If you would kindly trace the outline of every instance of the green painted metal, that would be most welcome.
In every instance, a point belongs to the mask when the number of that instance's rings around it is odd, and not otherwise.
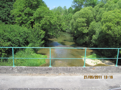
[[[13,60],[13,67],[15,67],[14,62],[14,48],[12,48],[12,52]]]
[[[85,53],[84,62],[84,66],[82,67],[85,67],[85,63],[86,57],[86,49],[88,48],[85,48]]]
[[[50,49],[50,63],[49,67],[53,67],[51,65],[51,47]]]
[[[119,52],[119,48],[117,54],[117,56],[116,67],[118,67],[118,64],[117,66],[118,62]]]
[[[14,58],[15,59],[51,59],[49,58]],[[84,58],[50,58],[52,59],[82,59]],[[118,59],[116,58],[85,58],[88,59]],[[4,57],[0,58],[1,59],[9,59],[7,58],[9,57],[5,57],[5,58]],[[14,59],[13,58],[9,58],[10,59]],[[120,59],[121,59],[121,58],[117,58]]]
[[[85,48],[73,47],[0,47],[1,48],[52,48],[50,49],[54,48],[65,49],[85,49]],[[121,48],[86,48],[88,49],[121,49]]]
[[[50,59],[50,63],[49,67],[53,67],[51,65],[51,59],[84,59],[82,58],[51,58],[51,49],[53,48],[66,49],[85,49],[85,53],[84,62],[84,66],[82,67],[86,67],[85,64],[86,59],[117,59],[116,61],[116,65],[115,65],[117,68],[118,64],[117,66],[118,62],[118,59],[120,59],[121,59],[121,58],[118,58],[119,57],[119,51],[121,48],[86,48],[72,47],[73,48],[67,47],[0,47],[1,48],[12,48],[12,56],[13,58],[8,58],[11,59],[13,59],[13,67],[15,67],[14,60],[15,59]],[[50,52],[50,58],[14,58],[14,54],[14,48],[48,48]],[[117,58],[90,58],[86,58],[86,50],[88,49],[117,49],[118,50],[117,54]],[[0,59],[9,59],[7,58],[9,57],[0,57]]]

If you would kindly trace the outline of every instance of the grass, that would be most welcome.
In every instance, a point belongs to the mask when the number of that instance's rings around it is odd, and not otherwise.
[[[39,66],[46,63],[45,59],[14,59],[14,65],[17,66]],[[28,48],[23,51],[22,50],[17,52],[14,56],[14,58],[47,58],[47,56],[46,55],[42,55],[34,53],[33,49]],[[0,62],[0,66],[13,66],[13,59],[9,59],[13,57],[12,56],[8,58],[8,61],[4,62]]]
[[[98,58],[106,58],[106,57],[102,57],[94,53],[92,55],[86,56],[86,58],[95,58],[95,59],[90,59],[95,61],[96,59],[98,59]],[[93,62],[94,64],[97,64],[97,62]],[[81,57],[84,58],[84,56]],[[92,61],[91,61],[92,62]]]
[[[86,58],[97,58],[92,60],[95,60],[99,58],[105,58],[107,57],[102,57],[98,55],[97,56],[94,52],[92,55],[86,56]],[[82,56],[83,59],[85,56]]]

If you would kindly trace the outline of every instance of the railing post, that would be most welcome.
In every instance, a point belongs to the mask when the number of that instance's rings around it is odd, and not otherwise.
[[[14,48],[12,48],[12,52],[13,60],[13,67],[15,67],[14,62]]]
[[[49,67],[53,67],[51,65],[51,47],[49,48],[50,50],[50,63]]]
[[[118,67],[118,64],[117,66],[118,62],[119,52],[119,47],[118,49],[117,56],[116,67]]]
[[[84,66],[82,67],[85,67],[85,63],[86,57],[86,49],[88,48],[85,48],[85,53],[84,62]]]

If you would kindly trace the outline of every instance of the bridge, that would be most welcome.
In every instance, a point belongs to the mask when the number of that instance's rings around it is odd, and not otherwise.
[[[50,65],[47,67],[38,67],[20,66],[15,66],[14,63],[14,59],[18,59],[19,58],[14,58],[14,48],[20,48],[20,47],[5,47],[8,48],[12,48],[13,62],[13,66],[0,66],[0,90],[121,90],[121,66],[117,66],[118,62],[119,49],[121,48],[114,48],[112,49],[117,49],[117,58],[117,62],[115,66],[93,66],[85,67],[85,65],[82,67],[52,67],[51,64],[51,59],[53,58],[47,58],[50,59]],[[51,49],[49,46],[50,52],[50,57],[51,55]],[[86,48],[84,48],[85,50],[85,54],[86,52]],[[85,61],[86,59],[86,53],[85,55]],[[2,47],[0,47],[0,48],[4,48]],[[43,47],[38,47],[41,48]],[[28,46],[27,48],[29,48]],[[55,48],[54,46],[53,48]],[[47,59],[46,57],[45,59]]]

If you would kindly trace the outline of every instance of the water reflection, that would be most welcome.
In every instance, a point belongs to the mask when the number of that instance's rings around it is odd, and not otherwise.
[[[47,45],[49,46],[53,46],[53,47],[61,45],[61,44],[57,42],[53,42]]]

